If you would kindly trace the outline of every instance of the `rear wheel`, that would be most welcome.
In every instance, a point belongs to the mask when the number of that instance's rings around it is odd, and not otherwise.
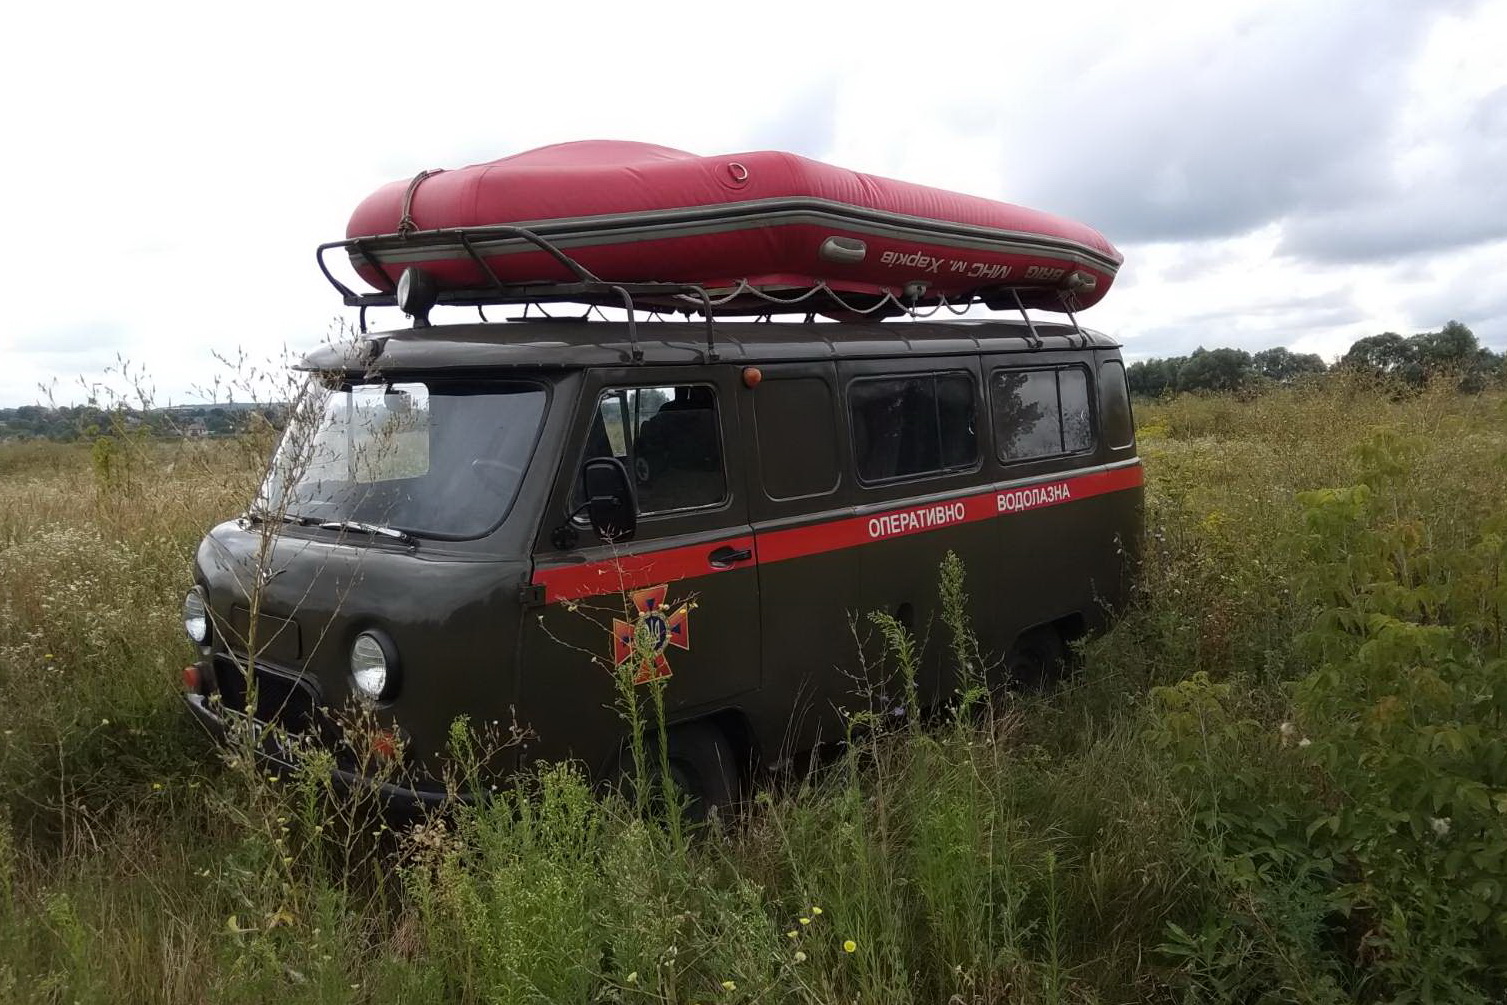
[[[1068,651],[1061,634],[1052,625],[1041,625],[1022,633],[1006,656],[1005,663],[1009,686],[1024,689],[1039,689],[1053,684],[1062,677],[1067,667]]]

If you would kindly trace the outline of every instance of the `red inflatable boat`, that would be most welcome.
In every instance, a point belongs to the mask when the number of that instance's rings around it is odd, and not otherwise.
[[[1123,258],[1091,227],[1035,210],[850,171],[786,153],[765,151],[704,158],[647,143],[588,141],[551,146],[456,170],[430,172],[380,188],[357,207],[346,229],[353,266],[362,279],[382,291],[391,291],[404,267],[419,266],[447,290],[571,281],[577,277],[554,256],[516,235],[485,231],[502,224],[532,230],[603,281],[696,283],[727,302],[727,307],[762,312],[814,289],[855,296],[867,304],[888,296],[908,305],[978,300],[1061,311],[1090,307],[1105,295]],[[813,302],[801,308],[826,312],[832,304]]]

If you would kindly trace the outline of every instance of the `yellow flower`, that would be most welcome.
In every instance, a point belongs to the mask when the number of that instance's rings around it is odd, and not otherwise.
[[[811,909],[811,913],[818,916],[823,913],[823,909],[819,906],[813,906]]]
[[[848,953],[854,953],[857,947],[856,942],[850,939],[844,941],[843,946],[844,951]]]
[[[631,984],[637,983],[638,975],[637,971],[629,973],[626,978],[626,983]]]
[[[794,955],[794,960],[798,963],[804,962],[807,958],[807,954],[802,951],[797,951]]]
[[[736,985],[734,981],[730,980],[725,980],[720,983],[723,989],[730,992],[736,991]]]
[[[797,930],[791,930],[786,933],[788,938],[793,939],[797,938],[798,934]]]
[[[811,922],[811,917],[799,917],[799,923],[803,926],[809,925]]]

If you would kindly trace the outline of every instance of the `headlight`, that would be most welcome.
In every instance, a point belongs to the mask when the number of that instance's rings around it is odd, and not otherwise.
[[[209,638],[209,622],[206,602],[202,589],[196,586],[185,595],[183,606],[183,623],[185,631],[189,638],[198,645],[206,645]]]
[[[397,682],[395,652],[390,641],[371,632],[362,632],[354,641],[351,652],[350,663],[353,683],[359,696],[370,701],[389,700],[397,691]]]

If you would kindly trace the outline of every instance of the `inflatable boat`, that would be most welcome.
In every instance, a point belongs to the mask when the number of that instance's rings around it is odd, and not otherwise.
[[[851,171],[791,154],[769,151],[702,157],[648,143],[585,141],[550,146],[459,169],[431,171],[386,185],[361,202],[349,220],[346,247],[358,276],[381,292],[391,292],[404,268],[421,267],[445,290],[566,282],[580,278],[565,261],[507,228],[526,228],[603,282],[694,284],[715,295],[721,311],[761,313],[794,308],[828,313],[832,303],[807,299],[820,290],[842,303],[959,304],[983,299],[991,305],[1074,311],[1090,307],[1106,294],[1123,259],[1110,242],[1089,226],[1033,209]]]

